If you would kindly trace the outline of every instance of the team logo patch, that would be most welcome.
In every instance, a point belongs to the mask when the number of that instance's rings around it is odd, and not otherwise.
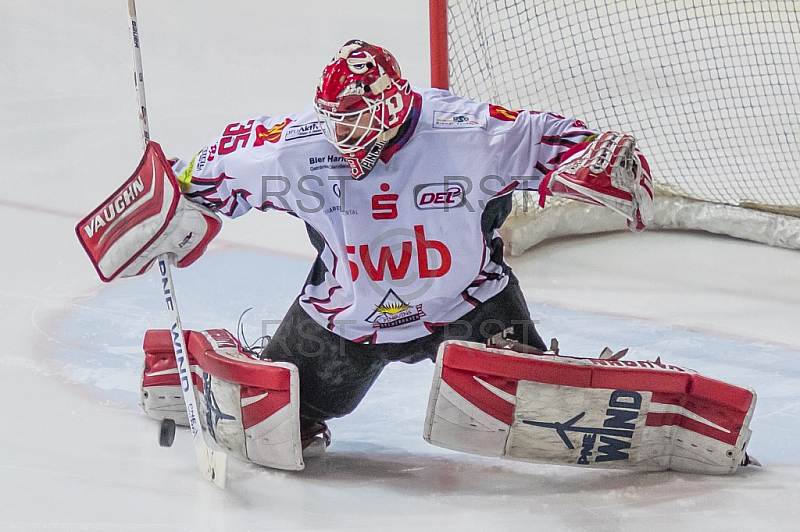
[[[464,205],[466,201],[464,184],[457,182],[448,182],[446,183],[441,183],[418,185],[414,188],[415,205],[419,210],[434,209],[447,209],[460,207]]]
[[[489,105],[489,112],[491,117],[504,121],[515,121],[517,117],[521,111],[514,111],[506,109],[500,106],[494,105]]]
[[[309,123],[296,125],[286,128],[284,137],[286,142],[290,141],[313,136],[321,135],[322,131],[319,126],[319,122],[313,122]]]
[[[422,317],[426,315],[422,309],[422,305],[411,305],[403,301],[391,288],[380,303],[376,306],[375,310],[365,321],[372,323],[374,328],[389,328],[398,326],[417,321]]]
[[[260,146],[264,144],[264,142],[275,143],[279,141],[284,130],[291,121],[288,117],[284,121],[269,128],[259,125],[257,126],[255,131],[256,135],[256,139],[253,146]]]
[[[433,124],[433,128],[444,129],[485,129],[486,125],[485,119],[480,119],[471,114],[446,112],[442,111],[434,111]]]

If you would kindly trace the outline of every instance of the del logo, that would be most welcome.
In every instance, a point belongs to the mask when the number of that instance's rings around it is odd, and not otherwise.
[[[312,136],[321,135],[322,133],[318,122],[295,125],[287,128],[284,137],[287,142],[289,141]]]
[[[461,113],[455,113],[440,111],[434,111],[433,123],[433,127],[441,129],[454,129],[485,128],[486,124],[485,119],[479,119],[473,115]]]
[[[381,302],[377,305],[375,310],[365,321],[372,323],[374,328],[386,328],[398,326],[417,321],[425,315],[421,305],[410,305],[402,300],[393,290],[389,290]]]
[[[448,183],[441,183],[421,185],[416,186],[414,190],[415,200],[415,206],[419,209],[446,209],[460,207],[466,202],[464,186],[461,183],[453,182]]]
[[[577,460],[577,464],[584,464],[609,462],[629,459],[631,444],[634,434],[637,420],[642,403],[642,396],[639,392],[624,390],[616,390],[611,393],[605,413],[606,417],[601,427],[593,426],[582,426],[579,422],[586,415],[585,411],[564,422],[550,422],[523,420],[522,423],[533,426],[554,429],[569,450],[575,449],[575,445],[570,438],[570,434],[582,435],[580,446],[580,455]]]

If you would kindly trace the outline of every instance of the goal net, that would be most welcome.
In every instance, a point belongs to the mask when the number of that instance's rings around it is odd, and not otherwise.
[[[800,1],[706,0],[686,1],[560,0],[431,0],[432,83],[459,95],[516,109],[545,110],[579,118],[594,128],[632,133],[650,165],[657,190],[655,227],[704,230],[800,250]],[[535,193],[516,192],[514,211],[503,229],[512,253],[517,254],[549,237],[624,229],[624,221],[610,211],[565,200],[549,202],[544,209],[538,208]]]

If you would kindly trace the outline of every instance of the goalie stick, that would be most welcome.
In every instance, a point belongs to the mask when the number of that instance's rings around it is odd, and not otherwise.
[[[172,261],[170,254],[164,252],[157,260],[165,303],[170,315],[172,324],[170,328],[173,341],[173,349],[181,379],[183,396],[195,447],[197,462],[203,476],[222,489],[225,488],[227,464],[227,454],[211,449],[205,441],[197,414],[197,409],[192,382],[192,374],[189,367],[185,338],[178,309],[170,266]],[[146,149],[150,140],[149,125],[145,99],[144,81],[135,0],[128,0],[128,8],[130,17],[133,54],[135,86],[139,111],[139,120],[144,148]]]

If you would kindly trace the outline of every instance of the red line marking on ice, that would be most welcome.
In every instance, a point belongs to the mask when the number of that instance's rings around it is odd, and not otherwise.
[[[14,208],[28,212],[34,212],[48,214],[70,219],[79,220],[83,218],[83,216],[73,212],[57,209],[50,208],[28,203],[23,203],[0,199],[0,207]]]
[[[266,254],[311,263],[314,259],[314,255],[276,250],[268,247],[228,240],[219,236],[212,245],[209,251],[214,252],[214,251],[221,252],[236,249]],[[35,204],[18,202],[0,199],[0,207],[4,207],[21,210],[27,212],[48,214],[72,220],[76,222],[84,218],[84,215],[69,211],[44,207]]]

